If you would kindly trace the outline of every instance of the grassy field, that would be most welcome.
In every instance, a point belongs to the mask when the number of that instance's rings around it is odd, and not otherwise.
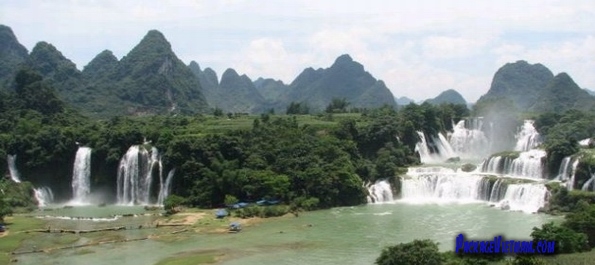
[[[39,228],[44,226],[44,221],[36,218],[32,218],[16,215],[12,217],[6,217],[5,221],[8,226],[7,227],[8,234],[0,239],[0,264],[9,264],[11,257],[11,253],[19,247],[24,240],[36,235],[22,232],[23,231]]]
[[[177,131],[182,135],[187,136],[198,136],[198,137],[213,133],[220,133],[232,130],[244,129],[245,130],[252,128],[255,119],[262,117],[259,115],[249,115],[232,117],[231,119],[226,116],[222,117],[216,117],[207,115],[198,122],[192,122],[181,131]],[[278,118],[287,119],[295,118],[300,126],[307,125],[322,128],[327,128],[335,126],[339,121],[347,119],[354,119],[361,122],[361,114],[357,113],[342,113],[340,114],[333,114],[329,116],[325,115],[271,115],[269,119],[273,120]]]
[[[209,264],[213,264],[217,262],[223,254],[219,252],[215,251],[198,251],[196,252],[182,253],[174,257],[170,257],[160,261],[155,265],[188,265]]]

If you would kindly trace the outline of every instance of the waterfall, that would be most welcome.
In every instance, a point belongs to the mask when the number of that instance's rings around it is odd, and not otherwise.
[[[368,198],[368,202],[371,203],[375,203],[390,202],[394,200],[392,190],[390,184],[387,180],[377,180],[376,183],[367,187],[369,193]]]
[[[463,120],[459,121],[455,126],[453,123],[453,131],[450,135],[449,142],[454,152],[459,156],[465,158],[471,158],[482,157],[486,155],[489,149],[489,141],[482,130],[483,124],[483,120],[480,118],[475,118],[469,121]]]
[[[594,184],[595,178],[595,174],[592,174],[590,179],[585,182],[582,187],[582,191],[589,191],[590,188],[592,190],[590,191],[595,191],[595,182]]]
[[[536,212],[545,205],[545,197],[547,192],[547,188],[541,184],[509,184],[506,190],[505,194],[504,199],[501,203],[507,205],[511,211],[521,211],[527,213],[534,213]]]
[[[555,178],[560,181],[566,181],[566,186],[568,190],[572,190],[574,189],[575,181],[575,177],[576,169],[580,161],[578,158],[574,158],[570,156],[567,156],[562,160],[561,165],[559,169],[558,176]]]
[[[73,202],[81,204],[87,202],[87,198],[90,193],[90,186],[91,164],[91,155],[92,149],[88,147],[80,147],[77,151],[73,167],[72,184],[73,198]]]
[[[162,184],[160,190],[158,199],[158,203],[159,205],[163,205],[164,204],[164,200],[168,197],[171,191],[171,182],[175,173],[175,169],[171,169],[168,174],[164,184]]]
[[[151,148],[151,151],[147,151],[143,146],[134,145],[129,148],[127,152],[120,161],[117,179],[117,198],[118,204],[132,205],[137,204],[142,204],[146,205],[150,203],[152,182],[153,182],[153,172],[155,167],[158,166],[158,170],[160,185],[162,182],[162,165],[161,158],[156,147]]]
[[[52,190],[48,187],[43,186],[45,187],[34,188],[34,195],[36,199],[38,202],[38,207],[44,207],[53,202],[54,200],[54,196]]]
[[[491,202],[499,202],[503,200],[508,186],[504,183],[503,179],[499,179],[495,181],[495,182],[490,193],[489,200]]]
[[[544,162],[542,161],[546,154],[543,150],[534,149],[525,152],[521,152],[517,158],[512,159],[508,157],[496,156],[492,156],[483,163],[481,172],[508,175],[518,177],[540,179],[544,178]]]
[[[8,167],[10,175],[11,178],[14,182],[19,183],[21,182],[20,177],[18,170],[16,166],[16,155],[7,155],[7,159]]]
[[[442,174],[425,174],[403,179],[401,195],[403,199],[410,201],[421,202],[465,202],[476,201],[480,199],[479,188],[483,178],[470,175]]]
[[[426,164],[431,163],[441,163],[445,162],[449,158],[456,157],[457,155],[453,150],[445,136],[441,132],[437,136],[431,138],[432,142],[428,142],[423,132],[419,131],[417,133],[420,139],[420,140],[416,145],[415,149],[420,155],[421,162]]]
[[[591,143],[591,138],[588,138],[581,140],[578,142],[580,146],[584,147],[588,147]]]
[[[516,184],[510,184],[510,179],[499,178],[495,180],[491,178],[468,173],[463,173],[457,172],[452,169],[435,167],[433,168],[410,168],[406,176],[402,177],[402,185],[401,195],[403,201],[417,203],[450,203],[455,202],[459,203],[478,202],[484,201],[494,203],[507,210],[520,211],[531,213],[537,212],[537,210],[545,205],[545,198],[547,191],[546,186],[540,183]]]
[[[538,146],[541,142],[540,135],[537,131],[534,126],[534,120],[525,120],[523,126],[519,130],[516,137],[517,141],[515,151],[528,151]]]

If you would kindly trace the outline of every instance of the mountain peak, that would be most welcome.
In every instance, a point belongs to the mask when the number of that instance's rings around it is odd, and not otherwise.
[[[223,82],[223,79],[234,78],[238,78],[240,77],[238,73],[232,68],[227,68],[222,75],[221,79],[222,79]]]
[[[44,41],[40,41],[35,45],[30,54],[29,59],[30,63],[37,66],[37,70],[44,75],[57,70],[60,64],[63,71],[65,66],[68,70],[74,72],[78,72],[74,63],[68,59],[53,45],[49,43]]]
[[[354,62],[352,58],[347,54],[343,54],[336,59],[334,64],[346,64]]]
[[[12,52],[17,53],[18,56],[27,56],[27,52],[26,48],[19,43],[14,33],[10,27],[0,24],[0,56],[4,56],[5,53]]]
[[[201,69],[199,65],[196,61],[192,60],[188,66],[192,71],[197,73],[201,72]]]
[[[105,76],[110,73],[110,71],[114,70],[118,63],[118,60],[110,50],[104,50],[96,56],[85,66],[82,73],[92,78],[97,78]]]
[[[26,61],[28,56],[28,52],[26,48],[19,43],[15,35],[10,27],[4,25],[0,25],[0,62],[2,62],[0,66],[0,87],[6,86],[7,88],[13,81],[13,76],[16,72],[19,65]]]
[[[436,97],[426,101],[429,103],[437,105],[442,104],[450,104],[448,103],[466,105],[467,103],[460,93],[453,89],[449,89],[442,92]]]
[[[158,57],[160,58],[165,55],[168,56],[175,56],[171,48],[170,44],[162,33],[156,30],[150,30],[143,38],[128,54],[123,60],[127,57],[140,57],[138,58],[147,57]]]
[[[481,97],[480,101],[492,98],[504,97],[512,99],[516,106],[523,110],[525,110],[536,102],[539,94],[553,78],[553,74],[548,68],[541,64],[530,64],[526,61],[520,60],[513,63],[508,63],[501,67],[494,75],[491,86],[487,94]]]

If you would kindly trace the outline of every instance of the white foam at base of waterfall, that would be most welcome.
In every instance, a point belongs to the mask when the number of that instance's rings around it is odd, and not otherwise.
[[[369,203],[385,203],[394,201],[393,195],[390,183],[386,180],[379,180],[371,185],[367,185],[368,195],[367,199]]]
[[[459,172],[449,168],[433,167],[428,168],[420,167],[409,168],[407,175],[402,177],[401,192],[402,198],[398,201],[414,204],[427,204],[478,203],[491,203],[499,206],[506,210],[517,211],[521,211],[527,213],[534,213],[544,206],[547,190],[544,184],[540,183],[506,184],[506,178],[500,178],[495,181],[487,177],[480,175],[471,173]]]
[[[54,196],[52,190],[48,187],[43,186],[45,187],[34,188],[34,195],[36,199],[38,202],[38,207],[44,207],[53,202],[54,200]]]

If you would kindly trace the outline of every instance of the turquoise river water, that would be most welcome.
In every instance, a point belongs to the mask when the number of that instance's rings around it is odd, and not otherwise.
[[[211,234],[187,232],[185,238],[172,242],[165,242],[151,239],[142,241],[101,245],[82,248],[53,251],[49,253],[29,254],[18,255],[18,264],[120,264],[141,265],[154,264],[163,259],[187,252],[215,250],[225,253],[225,257],[220,264],[233,265],[262,264],[288,265],[293,264],[342,264],[372,264],[379,255],[383,247],[414,240],[427,238],[439,242],[441,250],[452,250],[454,246],[454,237],[460,233],[465,233],[467,238],[480,239],[488,239],[500,234],[511,239],[528,239],[533,227],[557,218],[547,215],[505,211],[490,207],[483,203],[459,204],[428,204],[416,205],[397,202],[393,203],[339,208],[303,213],[296,217],[272,219],[245,227],[239,234]],[[123,218],[109,222],[97,222],[81,220],[66,220],[60,221],[63,225],[79,228],[124,225],[135,225],[147,221],[150,217]],[[151,229],[129,230],[118,232],[127,238],[139,238],[152,233]],[[104,213],[132,212],[143,213],[141,208],[131,208],[107,207]],[[87,216],[84,210],[64,209],[63,212],[52,212],[53,215]],[[31,247],[37,242],[24,242],[23,248]]]

